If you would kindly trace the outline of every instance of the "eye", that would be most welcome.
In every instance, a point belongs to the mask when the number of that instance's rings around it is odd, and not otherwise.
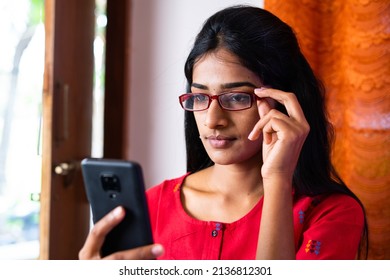
[[[208,96],[203,94],[194,94],[193,97],[194,102],[200,103],[207,102],[208,102]]]
[[[248,104],[246,103],[250,102],[250,95],[246,93],[229,93],[231,94],[227,94],[226,98],[227,97],[229,102],[238,103],[243,103]]]

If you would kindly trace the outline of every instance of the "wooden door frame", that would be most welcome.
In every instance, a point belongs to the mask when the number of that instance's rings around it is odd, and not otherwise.
[[[40,250],[39,259],[49,259],[50,237],[50,210],[51,176],[52,178],[51,161],[52,155],[51,150],[52,142],[51,131],[53,115],[53,110],[51,109],[53,105],[53,96],[52,92],[53,84],[53,79],[51,78],[53,63],[54,22],[54,1],[46,1],[44,6],[45,12],[45,70],[43,84],[42,106],[43,116],[43,129],[42,136],[44,144],[42,146],[42,176],[40,200]]]
[[[94,27],[95,18],[94,13],[94,0],[45,0],[45,67],[43,93],[43,127],[42,178],[40,222],[40,259],[77,259],[79,251],[89,231],[89,205],[86,199],[80,169],[77,164],[83,158],[91,155],[92,121],[93,65],[94,61],[93,54]],[[62,162],[74,162],[76,167],[69,176],[62,176],[54,173],[55,166]]]
[[[131,4],[131,0],[107,0],[107,17],[106,40],[106,63],[104,115],[104,157],[111,158],[121,159],[125,158],[125,136],[128,129],[126,119],[126,112],[129,108],[130,62],[130,40],[131,36],[130,29],[131,24],[130,20]]]

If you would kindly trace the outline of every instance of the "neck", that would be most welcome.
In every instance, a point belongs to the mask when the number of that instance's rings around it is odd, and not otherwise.
[[[217,165],[217,164],[209,168],[209,186],[212,190],[228,197],[235,197],[250,196],[254,195],[257,196],[262,194],[262,189],[261,167],[259,164],[253,165]]]

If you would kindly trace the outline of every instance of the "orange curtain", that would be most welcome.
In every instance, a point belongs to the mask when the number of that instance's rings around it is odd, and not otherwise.
[[[316,73],[326,86],[327,94],[327,105],[330,117],[336,131],[336,140],[333,151],[333,161],[342,178],[361,200],[366,208],[369,231],[369,259],[390,259],[390,53],[390,0],[384,0],[321,0],[291,0],[287,1],[273,0],[265,0],[265,8],[278,16],[295,30],[302,49]]]

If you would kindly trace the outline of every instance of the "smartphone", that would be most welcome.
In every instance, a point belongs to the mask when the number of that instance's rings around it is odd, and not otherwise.
[[[126,213],[125,218],[107,235],[101,250],[102,257],[106,256],[115,252],[146,245],[153,243],[152,233],[150,223],[143,176],[141,165],[136,162],[131,161],[108,159],[87,158],[81,161],[81,166],[87,197],[91,207],[93,224],[98,221],[109,212],[118,206],[123,206]]]

